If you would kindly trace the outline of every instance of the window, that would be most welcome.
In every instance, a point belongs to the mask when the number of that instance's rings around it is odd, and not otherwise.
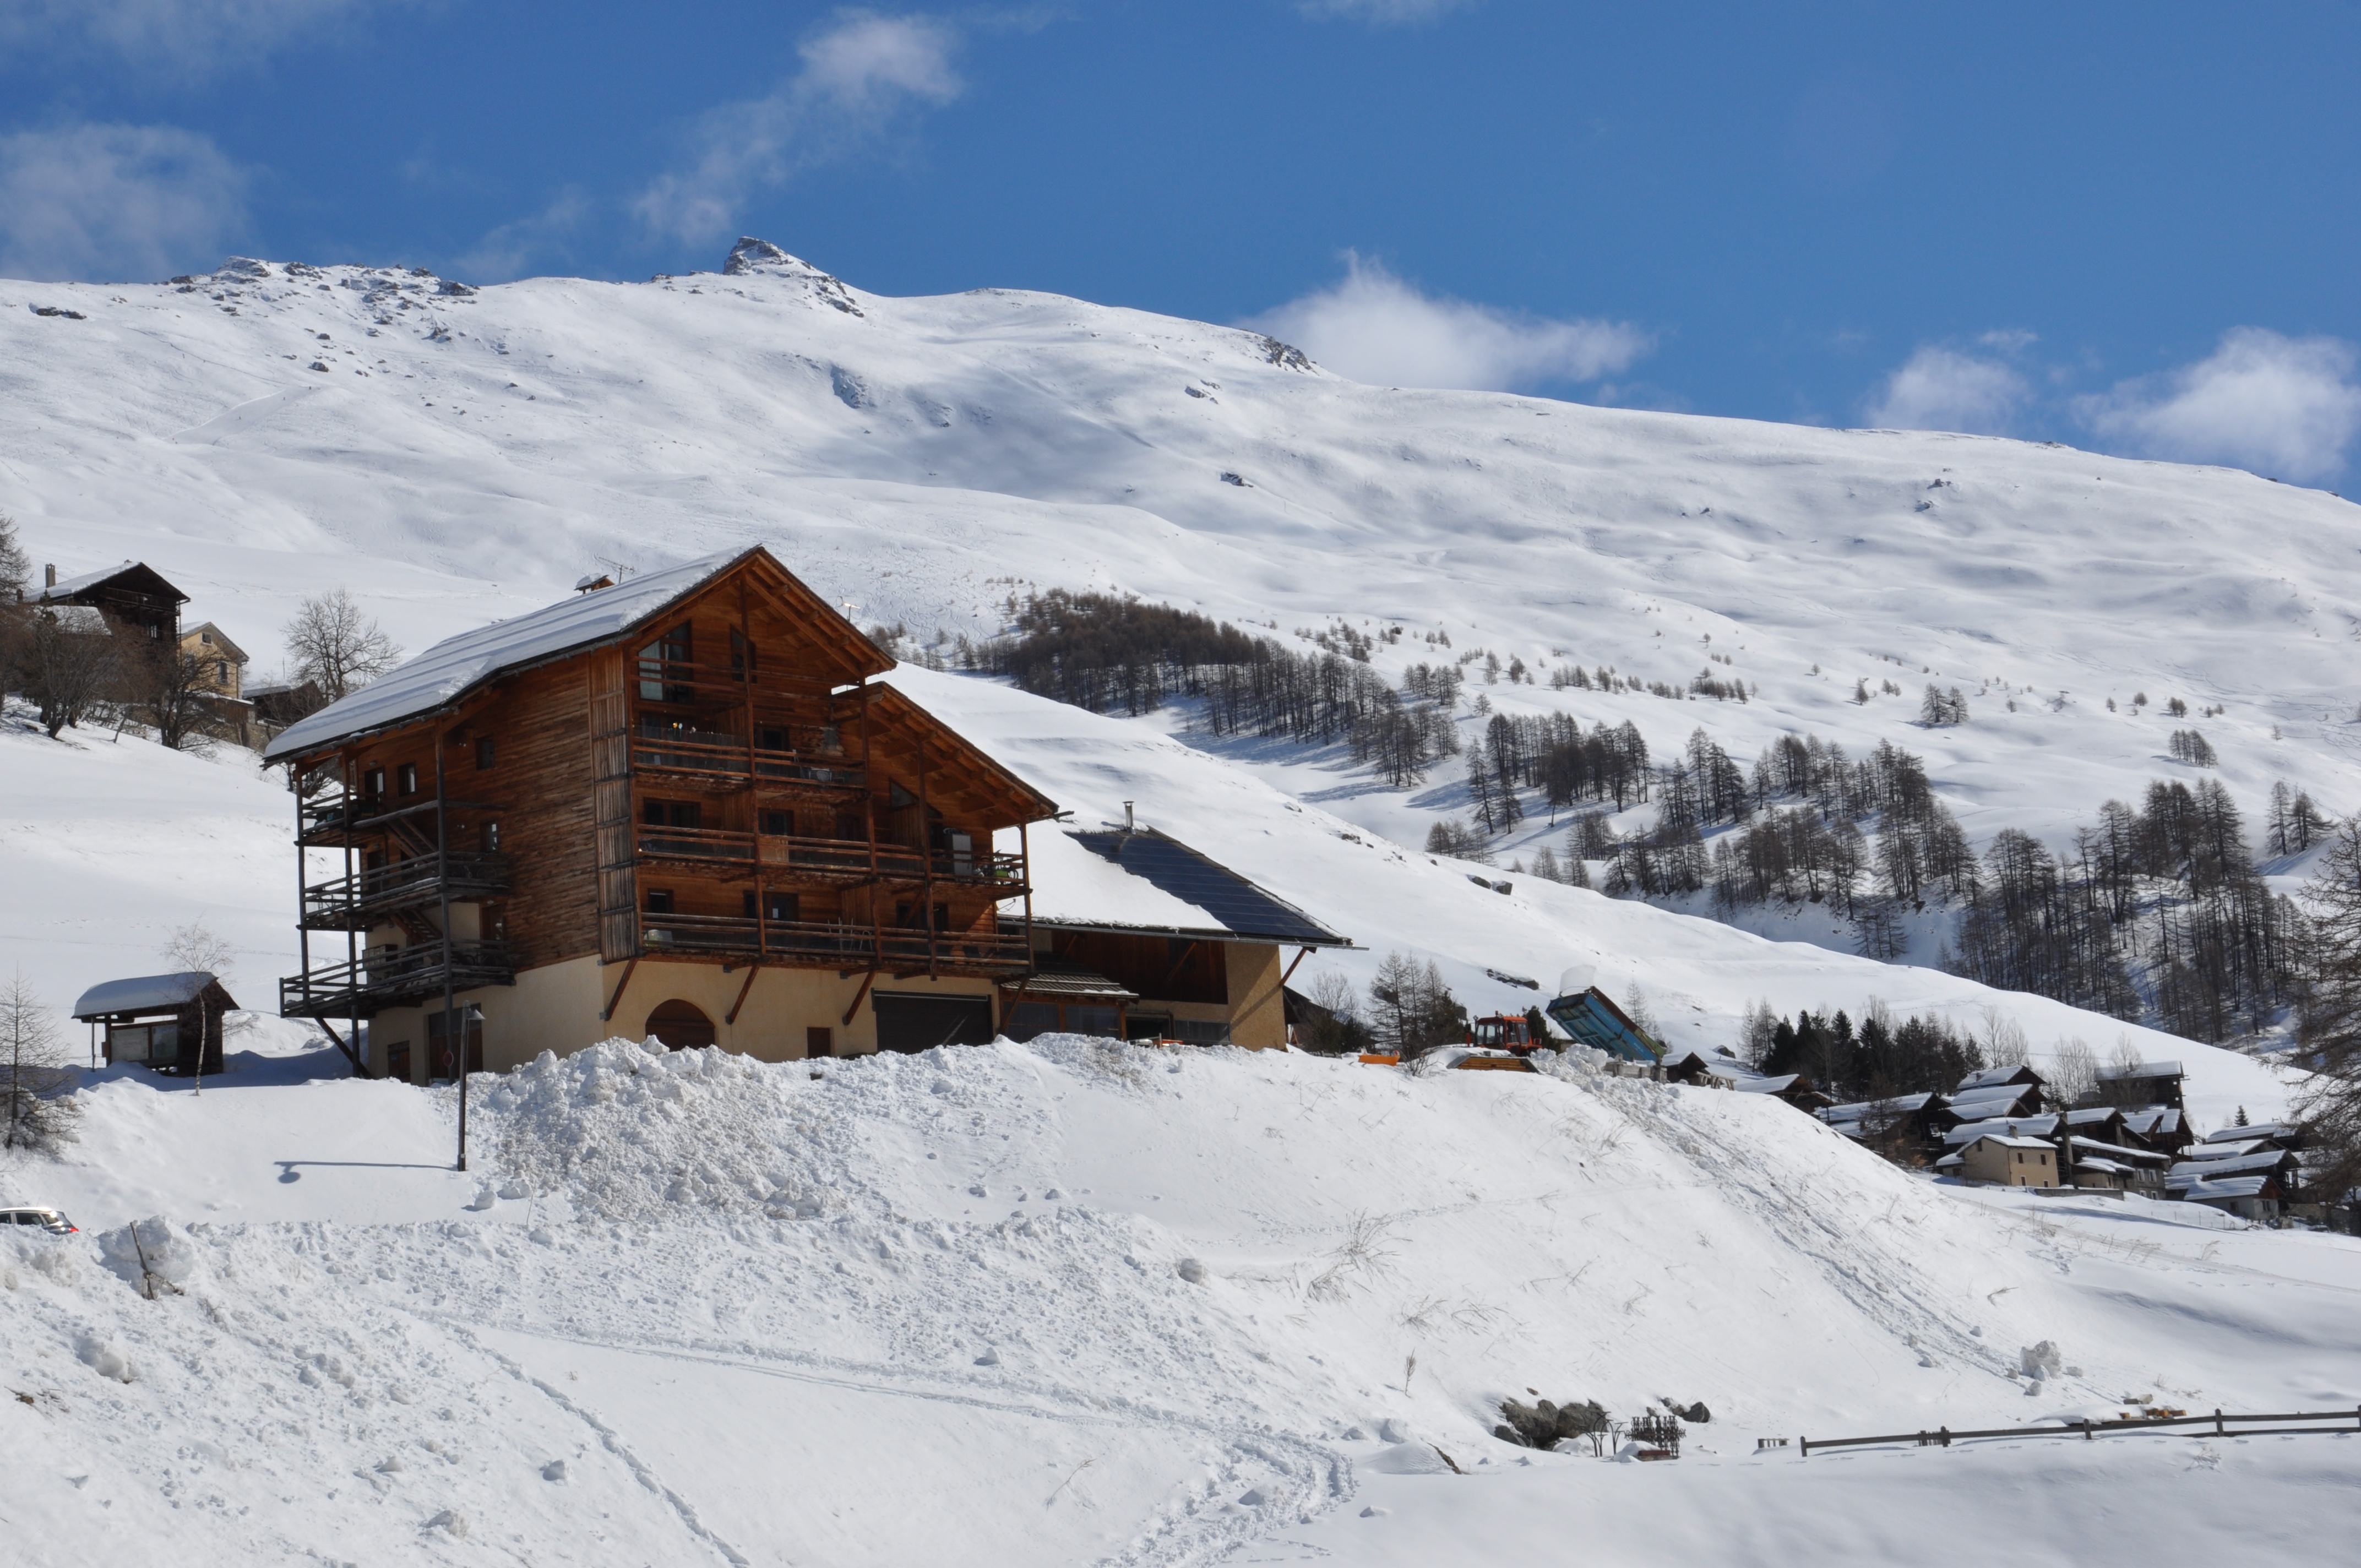
[[[649,889],[645,896],[645,909],[648,914],[672,916],[675,911],[674,891],[666,889]]]
[[[763,921],[775,923],[795,923],[798,918],[799,898],[796,894],[767,891],[759,895],[759,905]],[[758,909],[758,894],[752,889],[742,893],[742,916],[748,919],[755,918]]]
[[[792,749],[790,730],[785,726],[766,725],[760,727],[758,734],[758,746],[762,751],[785,751]]]
[[[496,759],[496,745],[494,738],[487,736],[477,739],[475,749],[476,768],[479,771],[489,771],[494,767]]]
[[[765,809],[761,814],[761,833],[769,836],[793,836],[795,829],[794,815],[791,811],[781,809]]]
[[[215,661],[215,678],[217,682],[225,684],[229,678],[229,666],[226,661]]]
[[[497,854],[500,849],[500,827],[497,821],[484,823],[480,830],[481,850],[489,854]]]
[[[416,763],[405,762],[397,766],[396,773],[398,793],[405,797],[418,794],[418,777]]]
[[[733,628],[730,632],[730,666],[734,679],[744,681],[757,666],[756,650],[738,629]]]
[[[694,801],[672,801],[652,799],[642,802],[642,821],[646,826],[695,830],[701,827],[701,804]]]
[[[209,647],[213,645],[214,640],[211,631],[199,631],[200,641],[204,645]]]
[[[832,1028],[826,1026],[807,1026],[807,1058],[827,1058],[833,1056]]]
[[[386,789],[386,771],[380,766],[368,769],[363,775],[363,795],[372,797],[383,796]]]
[[[692,679],[693,641],[690,625],[685,622],[664,633],[658,640],[643,648],[639,656],[638,685],[641,700],[681,704],[692,703],[697,699]]]

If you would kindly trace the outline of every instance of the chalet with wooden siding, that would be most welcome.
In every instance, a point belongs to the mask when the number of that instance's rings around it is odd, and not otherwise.
[[[99,610],[111,623],[152,640],[177,641],[179,609],[188,597],[144,563],[129,562],[60,580],[53,565],[44,568],[45,582],[38,598],[41,604],[85,606]]]
[[[516,1066],[545,1049],[565,1054],[614,1035],[721,1047],[773,1060],[988,1040],[1000,1025],[998,991],[1034,971],[1034,943],[1022,916],[1029,868],[1025,827],[1052,816],[1054,805],[877,676],[895,663],[761,547],[608,586],[440,643],[369,686],[290,726],[266,751],[296,773],[303,970],[281,982],[281,1012],[367,1029],[368,1070],[413,1080]]]
[[[1012,1038],[1058,1031],[1267,1048],[1287,1046],[1285,981],[1311,950],[1353,945],[1296,906],[1178,840],[1128,819],[1103,831],[1047,833],[1035,837],[1030,916],[1036,973],[1002,982]]]

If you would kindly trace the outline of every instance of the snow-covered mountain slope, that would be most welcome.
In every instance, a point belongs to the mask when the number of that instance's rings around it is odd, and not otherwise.
[[[1433,656],[1428,630],[1546,669],[1565,659],[1677,685],[1704,670],[1761,688],[1751,705],[1488,687],[1495,702],[1637,723],[1661,752],[1704,723],[1741,760],[1779,733],[1811,729],[1857,748],[1896,738],[1918,752],[1975,839],[2012,824],[2059,839],[2104,799],[2186,770],[2167,756],[2166,699],[2227,711],[2199,722],[2250,808],[2281,778],[2338,812],[2359,807],[2352,663],[2361,615],[2361,512],[2344,500],[2238,472],[2108,458],[2061,447],[1938,433],[1819,430],[1345,382],[1253,334],[1008,290],[921,300],[873,297],[752,241],[729,271],[623,285],[542,279],[471,291],[390,269],[236,262],[183,285],[0,285],[0,508],[18,514],[38,556],[71,572],[128,555],[152,560],[269,663],[275,632],[302,592],[349,582],[411,646],[561,594],[599,555],[645,568],[759,539],[864,621],[904,622],[918,636],[996,630],[1006,595],[1029,585],[1115,587],[1289,630],[1338,618],[1411,632],[1375,656],[1381,670]],[[1400,837],[1446,805],[1345,787],[1337,807]],[[1927,681],[1970,693],[1972,723],[1928,732],[1913,722]],[[1904,691],[1850,701],[1857,678]]]
[[[2353,1482],[2330,1438],[2263,1453],[2133,1438],[2063,1460],[2048,1445],[1843,1459],[1755,1456],[1756,1436],[1994,1425],[2115,1411],[2131,1394],[2204,1409],[2350,1407],[2361,1394],[2361,1362],[2342,1328],[2361,1261],[2352,1239],[2257,1231],[2199,1207],[1968,1194],[1901,1173],[1775,1101],[1587,1077],[1404,1072],[1292,1054],[1147,1049],[1067,1038],[803,1067],[613,1044],[478,1087],[472,1175],[438,1170],[454,1133],[451,1094],[352,1080],[257,1022],[236,1069],[196,1094],[124,1068],[93,1083],[82,1145],[38,1176],[86,1234],[0,1242],[0,1492],[20,1559],[64,1564],[169,1539],[177,1561],[864,1563],[1437,1560],[1437,1541],[1544,1547],[1590,1525],[1637,1559],[1669,1516],[1698,1561],[1891,1563],[1892,1488],[1926,1500],[1913,1525],[2038,1563],[2091,1561],[2129,1527],[2198,1542],[2302,1541],[2350,1509]],[[1710,1408],[1678,1466],[1621,1466],[1496,1442],[1497,1401],[1534,1390],[1634,1414],[1662,1398]],[[2096,1481],[2108,1507],[2059,1508],[2031,1542],[2018,1496]],[[2020,1352],[2046,1339],[2068,1367],[2028,1398]]]

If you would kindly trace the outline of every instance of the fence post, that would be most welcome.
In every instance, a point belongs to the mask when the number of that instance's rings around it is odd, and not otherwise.
[[[1801,1456],[1808,1456],[1809,1445],[1808,1438],[1799,1435],[1798,1440],[1799,1453]]]
[[[2218,1407],[2215,1412],[2216,1430],[2218,1435],[2224,1434],[2223,1412]]]
[[[1947,1425],[1939,1429],[1940,1436],[1940,1446],[1949,1447],[1950,1437]]]

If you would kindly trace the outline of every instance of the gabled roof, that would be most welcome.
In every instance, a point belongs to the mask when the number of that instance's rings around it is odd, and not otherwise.
[[[210,645],[219,655],[241,665],[249,662],[249,656],[214,622],[208,621],[182,630],[181,639],[184,643],[193,639],[201,641],[203,634],[210,633],[213,640]]]
[[[2268,1151],[2239,1157],[2205,1160],[2182,1160],[2169,1168],[2172,1177],[2211,1181],[2226,1176],[2275,1171],[2295,1163],[2293,1155],[2285,1151]]]
[[[1044,835],[1034,858],[1034,924],[1048,929],[1126,931],[1317,947],[1351,947],[1350,939],[1323,927],[1306,912],[1191,848],[1152,828]]]
[[[170,598],[174,603],[185,603],[188,597],[144,563],[128,561],[62,580],[42,588],[38,598],[56,603],[110,586],[128,592]]]
[[[2059,1118],[2052,1113],[2033,1116],[1989,1119],[1958,1124],[1944,1132],[1945,1143],[1952,1146],[1960,1146],[1987,1135],[2050,1137],[2056,1135]]]
[[[71,1015],[79,1022],[114,1014],[169,1011],[187,1005],[219,982],[214,974],[203,970],[121,979],[93,986],[80,998]]]
[[[1963,1093],[2013,1084],[2037,1086],[2045,1082],[2029,1064],[2015,1063],[1988,1068],[1968,1074],[1960,1080],[1957,1092]]]
[[[1985,1144],[2005,1148],[2026,1150],[2038,1150],[2054,1154],[2055,1150],[2052,1145],[2039,1138],[2013,1136],[2003,1134],[1987,1133],[1979,1135],[1963,1146],[1962,1151]]]
[[[444,640],[366,687],[291,725],[272,741],[265,754],[267,762],[302,754],[441,710],[499,674],[578,653],[639,631],[692,594],[741,565],[759,561],[775,573],[801,613],[836,631],[854,654],[845,679],[883,673],[894,664],[838,612],[787,572],[760,545],[741,553],[712,555],[665,570],[631,576],[617,587],[568,598],[531,612]]]

